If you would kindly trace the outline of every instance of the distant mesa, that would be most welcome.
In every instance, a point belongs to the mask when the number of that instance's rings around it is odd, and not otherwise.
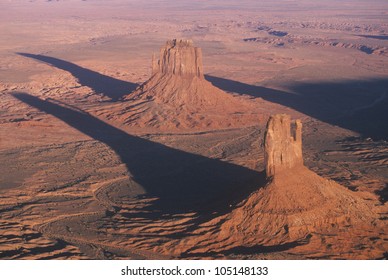
[[[223,91],[213,86],[210,82],[206,81],[203,74],[202,53],[201,49],[194,46],[192,40],[179,40],[176,39],[167,41],[160,51],[160,55],[158,59],[153,54],[152,61],[152,75],[150,79],[143,84],[133,93],[127,96],[126,99],[151,99],[157,102],[179,105],[193,106],[214,105],[222,101],[222,97],[228,96]]]
[[[127,125],[142,128],[153,128],[170,130],[195,129],[205,130],[210,129],[250,126],[259,123],[260,119],[257,107],[248,97],[236,96],[225,92],[211,84],[204,76],[201,49],[195,46],[191,40],[181,40],[176,39],[168,41],[160,50],[159,57],[152,56],[152,76],[134,91],[123,98],[126,102],[111,107],[105,112],[99,112],[109,119],[114,118]]]

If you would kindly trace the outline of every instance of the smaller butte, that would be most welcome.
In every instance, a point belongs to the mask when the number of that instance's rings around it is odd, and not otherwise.
[[[224,92],[207,81],[204,76],[202,61],[202,52],[200,48],[194,46],[192,40],[179,40],[175,39],[169,41],[161,48],[159,58],[152,57],[152,76],[134,91],[124,97],[125,103],[112,105],[104,112],[98,112],[108,119],[115,119],[129,126],[140,128],[155,128],[159,130],[209,130],[251,126],[259,123],[262,117],[258,106],[247,96],[239,96]]]

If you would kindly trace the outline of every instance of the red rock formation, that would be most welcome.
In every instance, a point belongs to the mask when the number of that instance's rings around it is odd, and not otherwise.
[[[152,58],[152,77],[133,92],[123,98],[132,104],[125,103],[117,105],[118,108],[111,108],[106,112],[107,118],[119,117],[122,123],[133,126],[173,130],[178,129],[211,129],[235,127],[250,126],[258,123],[260,119],[259,110],[255,104],[249,101],[248,97],[234,96],[225,92],[214,86],[203,77],[202,53],[200,48],[194,46],[191,40],[178,40],[174,39],[166,43],[161,49],[159,59]],[[118,112],[111,112],[118,109]]]
[[[374,201],[366,194],[353,192],[333,181],[323,178],[303,166],[301,130],[302,126],[300,121],[296,121],[293,133],[291,127],[290,117],[286,115],[276,115],[269,118],[265,137],[266,171],[269,178],[267,185],[263,186],[238,205],[233,211],[210,221],[203,225],[193,234],[197,236],[183,240],[179,245],[187,252],[194,254],[220,253],[232,251],[236,248],[254,248],[258,245],[263,247],[270,246],[275,249],[277,245],[290,244],[307,244],[302,248],[298,248],[299,252],[307,251],[311,252],[318,251],[324,255],[332,254],[331,247],[326,247],[327,242],[335,244],[342,239],[341,248],[334,248],[333,252],[352,250],[360,244],[364,244],[365,235],[373,234],[378,235],[383,232],[387,222],[380,221],[378,211],[375,205],[378,200]],[[261,253],[259,248],[256,253]]]
[[[151,78],[138,88],[139,89],[126,97],[131,99],[142,98],[152,99],[159,103],[165,103],[170,105],[190,107],[191,106],[198,106],[215,105],[218,103],[224,103],[223,99],[230,100],[231,97],[205,80],[203,75],[202,56],[202,52],[200,48],[193,46],[192,40],[179,40],[175,39],[166,42],[165,46],[160,49],[160,56],[158,61],[153,54],[152,63],[152,74]]]
[[[174,75],[190,77],[196,76],[203,79],[202,52],[200,48],[193,46],[193,42],[190,40],[181,40],[173,39],[175,40],[168,41],[164,47],[160,51],[160,58],[157,62],[153,56],[152,70],[152,74],[160,73],[166,75]]]
[[[265,139],[265,165],[267,177],[271,177],[295,166],[303,166],[302,147],[302,124],[300,120],[296,120],[291,130],[290,116],[282,114],[270,116],[267,125]]]

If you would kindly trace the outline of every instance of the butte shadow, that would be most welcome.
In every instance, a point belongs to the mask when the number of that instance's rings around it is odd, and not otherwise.
[[[70,73],[76,78],[78,79],[79,83],[92,89],[97,93],[100,93],[108,97],[113,101],[119,100],[122,96],[126,95],[136,89],[138,85],[135,83],[119,80],[82,67],[70,62],[56,58],[48,56],[25,53],[17,53],[18,55],[34,59],[48,64],[59,69],[66,71]]]
[[[312,235],[308,235],[307,237],[302,240],[298,241],[289,242],[277,245],[267,245],[269,246],[261,245],[257,245],[249,247],[245,246],[237,246],[223,251],[217,252],[211,251],[204,253],[195,253],[185,252],[180,255],[185,258],[202,257],[216,257],[222,255],[226,256],[235,255],[233,256],[240,255],[255,255],[259,253],[261,254],[266,253],[277,253],[289,250],[308,243]]]
[[[194,211],[201,214],[226,211],[232,205],[246,198],[252,191],[265,184],[265,177],[263,172],[258,172],[241,166],[175,149],[167,146],[131,135],[104,122],[83,111],[65,107],[48,100],[42,100],[26,93],[14,93],[13,96],[19,100],[41,111],[54,116],[72,127],[96,140],[106,144],[118,155],[136,182],[141,185],[146,192],[145,196],[158,198],[149,209],[164,214],[176,214]],[[133,199],[139,197],[135,195]]]
[[[360,37],[367,38],[381,40],[388,40],[388,35],[355,35]]]
[[[205,75],[206,79],[217,87],[226,91],[244,95],[248,95],[259,98],[288,107],[327,123],[334,125],[360,133],[364,137],[370,137],[376,140],[388,140],[388,79],[356,80],[339,82],[313,83],[295,83],[288,86],[289,92],[251,85],[223,78]]]

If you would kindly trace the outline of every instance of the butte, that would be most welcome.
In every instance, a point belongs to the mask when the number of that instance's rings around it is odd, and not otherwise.
[[[247,96],[234,95],[227,93],[216,87],[206,80],[204,76],[202,60],[202,52],[200,48],[194,46],[191,40],[174,40],[169,41],[161,48],[159,59],[152,58],[152,76],[133,92],[123,97],[124,102],[110,106],[108,110],[98,112],[109,119],[115,119],[128,126],[139,128],[154,128],[160,130],[193,130],[197,129],[204,130],[223,128],[246,127],[263,121],[257,105]]]
[[[365,193],[351,191],[335,182],[321,177],[304,166],[302,152],[302,123],[298,120],[292,123],[288,115],[280,114],[269,117],[264,138],[265,168],[267,179],[266,185],[261,187],[238,205],[229,213],[211,220],[203,224],[194,232],[192,237],[187,238],[170,247],[175,254],[181,254],[186,257],[203,256],[215,256],[220,257],[230,254],[255,254],[286,251],[290,250],[291,254],[307,255],[320,258],[337,256],[341,258],[354,257],[354,248],[363,248],[360,252],[360,258],[377,258],[383,255],[388,249],[383,240],[387,235],[387,222],[382,217],[386,207]],[[373,241],[371,236],[377,236]]]

